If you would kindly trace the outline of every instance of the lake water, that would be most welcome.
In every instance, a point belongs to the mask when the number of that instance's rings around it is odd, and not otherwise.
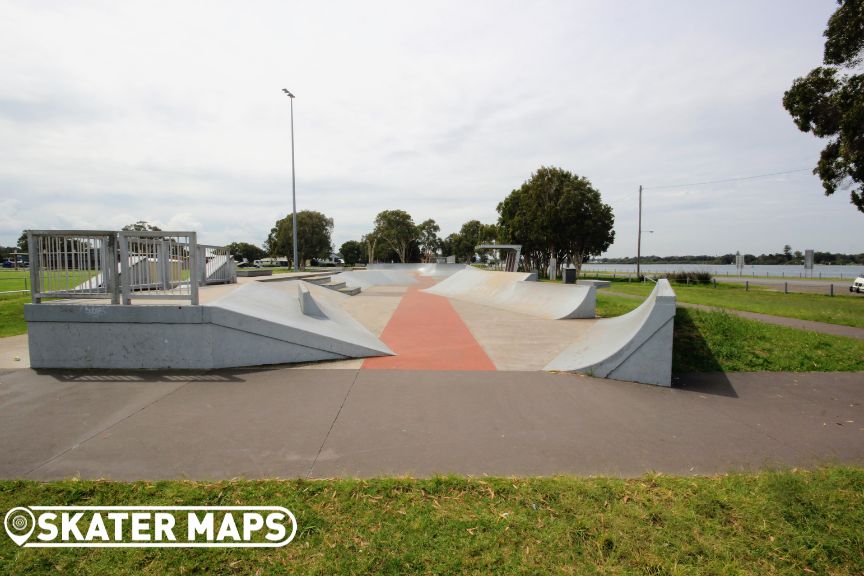
[[[812,271],[805,271],[803,265],[746,265],[742,271],[744,276],[761,276],[799,278],[854,278],[858,276],[864,276],[864,266],[860,265],[842,266],[836,265],[815,265]],[[642,264],[640,268],[644,274],[669,273],[680,271],[705,271],[717,275],[724,275],[735,276],[739,274],[735,265],[692,264]],[[636,268],[635,264],[598,264],[591,263],[583,265],[582,270],[588,272],[594,271],[611,272],[626,274],[635,274]]]

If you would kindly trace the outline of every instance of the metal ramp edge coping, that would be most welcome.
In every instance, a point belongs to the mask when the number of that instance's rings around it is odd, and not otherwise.
[[[535,273],[490,271],[469,267],[452,275],[424,291],[432,294],[538,317],[557,320],[580,318],[590,319],[595,317],[596,307],[596,289],[594,285],[567,285],[537,282]]]
[[[577,372],[596,377],[630,381],[671,387],[671,374],[676,296],[667,279],[660,279],[652,292],[640,306],[628,313],[618,317],[600,320],[576,341],[545,366],[545,371]]]

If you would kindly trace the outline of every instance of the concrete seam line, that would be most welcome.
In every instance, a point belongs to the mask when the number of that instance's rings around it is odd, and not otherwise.
[[[334,427],[336,422],[338,419],[359,377],[360,371],[359,369],[355,371],[355,376],[345,396],[342,401],[338,410],[317,452],[315,457],[306,474],[306,479],[309,479],[313,470]]]
[[[24,476],[29,476],[44,467],[62,457],[71,451],[81,446],[101,434],[110,430],[146,409],[168,397],[174,394],[186,386],[190,382],[184,382],[173,390],[157,398],[131,413],[102,429],[95,432],[81,441],[44,461],[25,473]]]

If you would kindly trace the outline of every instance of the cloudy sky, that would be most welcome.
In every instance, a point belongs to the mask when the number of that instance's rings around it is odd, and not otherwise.
[[[783,246],[860,253],[864,218],[841,192],[826,199],[817,178],[807,171],[756,180],[660,189],[664,186],[812,168],[823,143],[797,130],[780,102],[791,81],[820,63],[825,22],[836,7],[834,0],[632,1],[396,2],[36,1],[0,2],[0,244],[12,246],[23,228],[115,228],[140,219],[171,229],[196,229],[204,243],[263,242],[273,223],[291,210],[290,119],[285,86],[294,92],[298,209],[320,210],[335,219],[335,245],[366,233],[379,210],[404,208],[418,221],[435,217],[446,235],[471,218],[495,222],[497,203],[542,165],[557,165],[589,178],[615,210],[617,239],[608,256],[635,255],[637,187],[644,184],[645,254],[678,254],[780,251]]]

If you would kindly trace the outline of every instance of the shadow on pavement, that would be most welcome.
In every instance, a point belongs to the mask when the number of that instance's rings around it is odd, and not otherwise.
[[[680,308],[676,311],[674,331],[673,356],[673,386],[680,389],[708,394],[737,398],[738,396],[700,330],[687,309]]]
[[[51,377],[60,382],[118,382],[141,383],[172,382],[176,383],[189,382],[246,382],[242,375],[250,371],[220,371],[193,373],[189,372],[153,371],[104,371],[40,370],[34,370],[37,374]]]
[[[739,397],[733,386],[724,372],[712,372],[710,373],[689,373],[673,374],[673,387],[677,389],[688,391],[720,396],[735,398]]]

